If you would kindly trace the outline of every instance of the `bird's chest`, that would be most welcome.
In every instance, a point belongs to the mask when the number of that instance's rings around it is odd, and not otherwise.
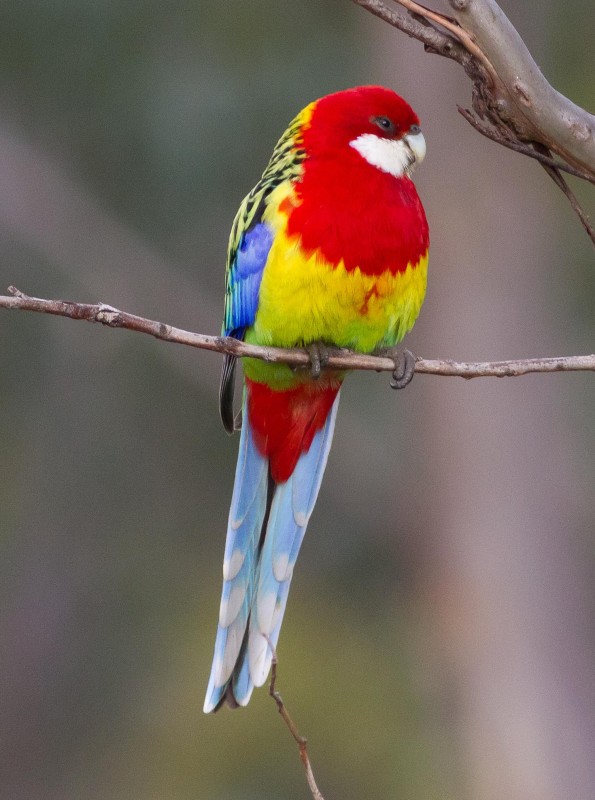
[[[260,288],[259,303],[251,338],[258,342],[288,347],[318,341],[368,352],[382,345],[394,344],[411,328],[418,314],[425,294],[427,261],[424,257],[415,265],[409,265],[404,271],[393,274],[388,269],[377,275],[364,274],[360,269],[347,270],[343,261],[331,266],[318,251],[310,254],[304,253],[298,241],[290,239],[284,233],[278,235],[269,255]]]
[[[278,196],[269,208],[267,221],[276,232],[263,274],[255,323],[247,338],[256,342],[288,347],[318,341],[367,352],[399,341],[415,322],[425,295],[427,267],[427,241],[420,241],[416,251],[410,247],[411,226],[406,219],[383,218],[363,207],[358,215],[344,208],[341,215],[334,206],[333,213],[326,216],[313,213],[306,214],[295,224],[295,213],[303,214],[304,208],[290,187],[278,187]],[[407,246],[407,260],[403,261],[403,241]],[[414,207],[409,213],[418,213]]]

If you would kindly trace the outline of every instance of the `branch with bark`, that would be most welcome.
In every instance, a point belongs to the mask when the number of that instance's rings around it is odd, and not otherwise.
[[[31,297],[12,286],[8,290],[11,296],[0,296],[0,308],[36,312],[102,324],[108,327],[125,329],[147,334],[164,341],[241,357],[257,358],[272,363],[286,363],[294,367],[310,368],[311,358],[306,350],[297,348],[289,349],[253,345],[233,338],[190,332],[159,321],[149,319],[120,310],[104,303],[91,304],[62,300]],[[544,373],[566,371],[595,371],[595,354],[584,355],[485,362],[460,362],[451,360],[415,358],[414,369],[415,373],[461,377],[468,379],[478,377],[515,377],[531,373]],[[382,355],[367,355],[339,348],[328,348],[329,357],[325,368],[340,370],[359,370],[395,372],[395,362],[393,358]]]
[[[411,0],[394,0],[403,10],[397,9],[381,0],[352,0],[357,4],[401,31],[423,43],[426,51],[455,60],[461,65],[472,82],[472,110],[459,108],[459,112],[483,135],[502,145],[538,160],[566,196],[594,244],[595,232],[574,194],[561,174],[563,171],[595,184],[595,117],[554,89],[544,77],[521,37],[495,0],[448,0],[451,15],[440,13]]]
[[[271,674],[269,689],[269,694],[275,702],[280,715],[299,748],[300,758],[304,767],[307,783],[314,800],[325,800],[317,785],[314,775],[311,762],[308,751],[308,743],[306,738],[301,735],[286,706],[279,692],[276,687],[278,659],[275,647],[267,636],[267,640],[272,651]]]

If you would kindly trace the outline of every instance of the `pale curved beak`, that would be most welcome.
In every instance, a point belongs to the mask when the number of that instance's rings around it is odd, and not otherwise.
[[[426,153],[426,144],[425,139],[421,131],[414,133],[409,133],[404,136],[403,139],[411,153],[412,159],[411,168],[414,163],[418,164],[423,161]]]

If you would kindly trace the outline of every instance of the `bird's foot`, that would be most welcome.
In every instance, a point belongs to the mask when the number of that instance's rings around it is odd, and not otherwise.
[[[322,342],[314,342],[307,345],[305,349],[307,350],[310,360],[311,374],[312,378],[316,380],[320,378],[322,369],[327,365],[329,358],[329,351],[327,346]]]
[[[386,356],[392,360],[395,366],[390,383],[391,388],[396,390],[405,388],[412,380],[415,370],[416,358],[410,350],[406,349],[401,350],[397,348],[387,348],[377,353],[377,355]]]

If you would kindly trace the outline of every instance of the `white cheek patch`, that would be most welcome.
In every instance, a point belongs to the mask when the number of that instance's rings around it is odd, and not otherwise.
[[[413,166],[415,159],[410,147],[402,140],[392,140],[368,133],[359,136],[350,142],[350,146],[357,150],[367,162],[381,170],[396,177],[402,177],[409,174]]]

